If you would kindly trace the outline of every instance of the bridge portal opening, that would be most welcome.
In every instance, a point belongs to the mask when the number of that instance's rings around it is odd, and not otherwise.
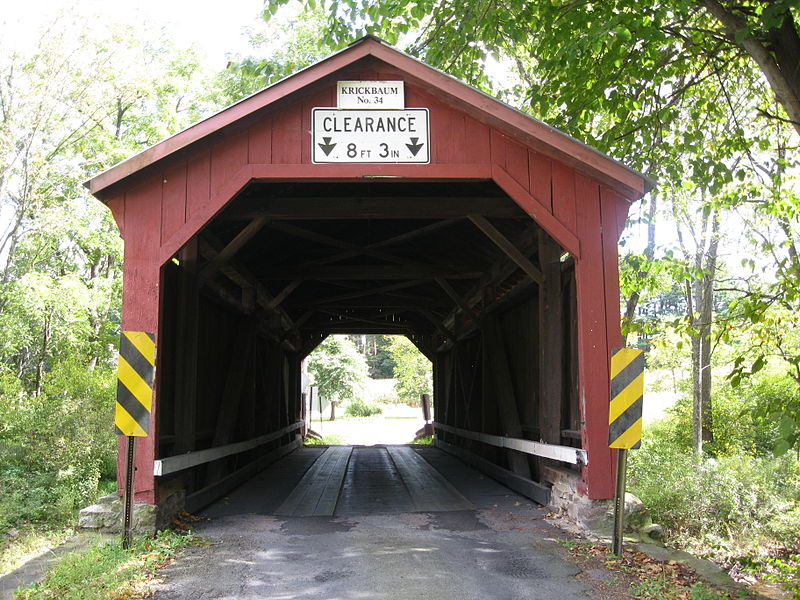
[[[346,183],[252,183],[164,265],[158,423],[158,458],[166,465],[175,457],[205,452],[211,460],[161,475],[164,489],[183,489],[191,508],[198,508],[274,459],[319,419],[319,395],[309,397],[303,369],[323,341],[380,334],[402,336],[430,361],[438,441],[455,452],[468,451],[505,470],[543,485],[546,461],[462,435],[465,431],[580,447],[573,260],[540,226],[491,181]],[[262,444],[216,458],[213,450],[261,439]],[[331,406],[323,400],[323,435]]]

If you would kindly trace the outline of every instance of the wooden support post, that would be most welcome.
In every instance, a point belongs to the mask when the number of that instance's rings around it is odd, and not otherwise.
[[[561,251],[559,247],[545,232],[541,231],[539,249],[540,262],[544,278],[540,287],[539,304],[539,360],[540,368],[538,421],[541,441],[553,444],[560,444],[561,419],[563,398],[564,364],[563,356],[564,348],[564,329],[560,255]]]
[[[198,261],[198,238],[193,238],[181,250],[178,255],[180,263],[175,356],[174,421],[175,437],[174,453],[184,453],[195,450],[197,398],[198,334],[199,316],[199,292],[197,283]]]
[[[496,387],[497,406],[503,435],[509,437],[522,438],[523,434],[516,399],[500,324],[499,320],[493,316],[489,316],[484,319],[482,330],[486,346],[486,354],[490,362],[490,370],[493,374]],[[512,472],[523,477],[530,479],[531,474],[527,456],[514,450],[508,450],[508,456],[509,466]]]

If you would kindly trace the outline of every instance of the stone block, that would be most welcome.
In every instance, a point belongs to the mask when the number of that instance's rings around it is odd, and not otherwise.
[[[102,498],[95,504],[80,510],[78,518],[78,528],[91,530],[103,533],[121,533],[123,524],[123,500],[115,494],[111,494]],[[131,521],[132,532],[137,535],[152,535],[156,530],[155,506],[147,504],[135,503],[132,510]]]

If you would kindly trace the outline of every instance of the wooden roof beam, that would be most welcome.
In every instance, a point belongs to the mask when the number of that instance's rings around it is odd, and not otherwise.
[[[405,259],[389,254],[377,251],[348,242],[337,239],[327,235],[312,231],[284,222],[273,222],[268,227],[300,238],[341,249],[346,250],[354,256],[364,255],[399,264],[406,262]]]
[[[477,323],[478,321],[478,317],[472,308],[462,296],[458,294],[454,288],[448,283],[444,277],[436,277],[435,281],[455,303],[460,310],[468,317]]]
[[[531,218],[508,197],[450,197],[435,196],[431,197],[371,197],[367,198],[339,197],[242,198],[232,209],[223,213],[222,218],[230,220],[251,220],[258,217],[265,216],[272,220],[347,219],[352,220],[356,214],[359,219],[371,218],[390,219],[456,219],[468,214],[478,214],[493,218]]]
[[[411,280],[425,279],[432,280],[441,277],[448,279],[477,279],[483,274],[479,271],[473,271],[459,265],[406,264],[393,266],[379,265],[346,265],[322,266],[300,270],[293,266],[267,269],[264,273],[265,279],[286,280],[317,280],[321,281],[330,280]]]
[[[202,284],[207,281],[218,271],[219,267],[227,262],[256,234],[260,231],[267,222],[268,218],[262,215],[251,220],[249,224],[245,227],[223,248],[205,265],[198,275],[198,284]]]
[[[483,216],[474,214],[469,214],[468,218],[476,227],[528,275],[533,280],[542,286],[544,279],[541,270],[537,267],[520,251],[518,247],[497,229]]]
[[[220,266],[220,271],[243,289],[250,287],[254,289],[256,294],[256,302],[269,314],[276,314],[281,318],[283,330],[295,330],[295,325],[287,313],[278,307],[274,308],[268,308],[274,299],[259,281],[241,265],[237,265],[231,259]],[[217,247],[222,246],[211,233],[207,232],[199,239],[200,251],[203,256],[212,261],[219,253]]]
[[[326,298],[324,302],[336,302],[372,296],[391,291],[403,289],[423,284],[427,282],[426,280],[410,280],[373,288],[365,288],[361,290]]]

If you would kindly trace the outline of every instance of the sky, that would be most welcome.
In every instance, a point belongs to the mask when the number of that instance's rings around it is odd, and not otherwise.
[[[164,27],[175,40],[178,46],[190,46],[195,48],[211,69],[223,69],[227,63],[227,54],[247,53],[249,41],[244,28],[258,24],[263,0],[27,0],[19,1],[5,0],[0,11],[0,19],[15,26],[8,28],[16,38],[4,40],[4,46],[23,47],[28,41],[36,38],[35,33],[39,26],[61,10],[75,10],[82,14],[95,14],[112,22],[141,22],[144,27]]]

